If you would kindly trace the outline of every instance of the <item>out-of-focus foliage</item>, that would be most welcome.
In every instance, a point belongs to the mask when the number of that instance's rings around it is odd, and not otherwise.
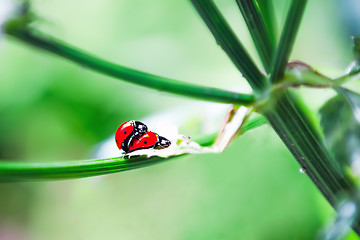
[[[324,133],[326,142],[329,147],[340,164],[344,166],[351,165],[353,171],[357,176],[360,172],[360,154],[359,149],[360,141],[359,136],[360,138],[360,95],[345,89],[339,87],[338,91],[338,95],[326,102],[320,110],[321,118],[321,123]]]
[[[304,173],[300,175],[297,163],[270,128],[262,127],[236,140],[224,153],[215,155],[188,156],[183,159],[143,169],[100,177],[58,182],[0,183],[0,238],[9,235],[16,239],[249,239],[314,239],[333,211]],[[139,119],[151,114],[181,105],[190,106],[195,100],[182,98],[146,89],[106,77],[22,44],[9,37],[0,41],[0,158],[34,161],[52,161],[89,158],[98,143],[112,135],[121,122],[131,119]],[[105,1],[82,1],[32,1],[32,7],[40,18],[36,24],[44,31],[111,61],[152,73],[196,83],[248,92],[249,87],[215,42],[198,15],[188,1],[139,0]],[[351,53],[336,17],[336,9],[330,1],[309,1],[291,59],[300,59],[321,70],[339,69],[333,73],[337,74],[350,62]],[[257,56],[234,1],[217,1],[251,55]],[[283,22],[287,1],[274,1],[279,21]],[[317,102],[322,97],[317,95],[310,100]]]

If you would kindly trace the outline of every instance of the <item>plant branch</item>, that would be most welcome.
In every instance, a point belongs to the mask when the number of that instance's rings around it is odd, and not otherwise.
[[[284,90],[276,93],[273,97],[275,102],[270,102],[261,110],[268,120],[271,125],[299,163],[302,168],[322,193],[329,202],[335,209],[342,200],[347,196],[351,195],[354,188],[354,184],[332,157],[324,145],[319,133],[314,129],[314,124],[310,119],[308,112],[297,98],[290,91]],[[359,232],[360,226],[356,225],[354,229]]]
[[[205,23],[212,33],[215,38],[217,42],[223,49],[235,65],[240,71],[247,80],[255,92],[259,92],[267,86],[264,75],[261,73],[236,36],[233,32],[228,24],[215,5],[212,0],[191,0],[193,4]]]
[[[273,70],[271,76],[271,82],[275,83],[280,81],[283,77],[286,66],[288,62],[291,51],[294,44],[296,35],[298,31],[301,19],[303,15],[305,7],[307,0],[292,0],[290,8],[288,12],[285,24],[281,37],[274,61]]]
[[[255,100],[253,95],[244,94],[208,87],[201,86],[183,82],[147,73],[111,63],[89,54],[46,35],[31,31],[31,30],[13,26],[10,28],[6,28],[6,33],[30,45],[52,53],[101,73],[135,84],[155,89],[160,91],[164,91],[176,94],[208,101],[227,103],[234,103],[246,106],[251,105]]]
[[[16,181],[51,180],[58,180],[80,178],[95,176],[130,170],[148,166],[174,158],[169,158],[153,157],[149,158],[142,156],[129,159],[124,159],[123,157],[103,159],[93,160],[86,160],[66,162],[44,163],[7,162],[0,162],[0,181]]]
[[[130,170],[149,166],[155,164],[171,160],[186,155],[182,155],[172,156],[168,158],[164,158],[155,156],[149,158],[146,156],[139,156],[128,159],[122,156],[114,158],[91,160],[87,160],[64,162],[42,163],[12,162],[8,162],[0,161],[0,182],[17,181],[51,180],[58,180],[80,178],[95,176]],[[242,134],[250,130],[261,126],[266,123],[265,117],[259,116],[246,122],[242,128]],[[202,146],[210,146],[215,140],[218,134],[211,134],[195,140]]]
[[[272,65],[273,55],[275,50],[268,30],[258,9],[255,5],[253,0],[236,0],[249,31],[251,35],[259,55],[265,69],[267,73],[271,73],[270,72]]]
[[[270,37],[270,41],[273,47],[275,48],[276,44],[276,20],[275,16],[274,11],[272,0],[255,0],[257,4],[255,4],[255,5],[260,13],[268,31]]]

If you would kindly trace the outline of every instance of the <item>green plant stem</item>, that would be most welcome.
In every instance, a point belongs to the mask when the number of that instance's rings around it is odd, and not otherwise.
[[[262,116],[258,116],[249,120],[242,126],[240,131],[240,135],[243,134],[248,131],[263,125],[267,123],[267,119]]]
[[[149,158],[145,156],[138,156],[127,159],[122,156],[114,158],[101,159],[95,160],[87,160],[64,162],[42,163],[14,162],[8,162],[0,161],[0,182],[17,181],[51,180],[58,180],[80,178],[95,176],[130,170],[145,167],[177,158],[187,154],[183,154],[165,158],[153,156]],[[259,116],[247,121],[242,128],[242,134],[250,130],[261,126],[266,123],[266,118]],[[195,140],[202,146],[209,146],[213,143],[217,136],[217,134],[211,134]]]
[[[288,62],[291,51],[294,44],[295,38],[298,31],[301,19],[303,15],[307,0],[292,0],[290,8],[288,12],[285,24],[282,33],[280,41],[275,57],[274,61],[273,70],[270,78],[271,82],[275,83],[281,81],[283,77],[286,66]]]
[[[261,60],[265,69],[267,73],[271,73],[270,72],[272,65],[273,55],[275,50],[270,35],[261,15],[258,8],[255,5],[253,0],[236,0],[237,3],[251,35]]]
[[[168,158],[154,157],[148,158],[140,156],[142,157],[136,157],[129,159],[125,159],[121,157],[95,160],[86,160],[66,162],[44,163],[5,162],[0,162],[0,181],[22,181],[45,180],[59,180],[81,178],[101,175],[130,170],[148,166],[174,158]]]
[[[275,48],[276,44],[276,20],[275,16],[274,11],[272,0],[256,0],[257,4],[255,5],[259,10],[270,36],[270,41],[273,47]]]
[[[281,90],[274,96],[275,102],[269,102],[268,106],[261,110],[268,120],[271,125],[299,163],[306,173],[322,193],[332,206],[336,209],[337,205],[346,197],[351,195],[354,188],[354,183],[349,179],[329,153],[310,119],[308,112],[295,96],[290,92],[286,90]],[[360,226],[358,223],[354,228],[358,233],[360,230]]]
[[[225,103],[235,103],[247,106],[251,105],[255,100],[253,95],[244,94],[213,88],[200,86],[146,73],[111,63],[79,50],[78,49],[48,36],[26,29],[13,27],[6,29],[6,33],[26,43],[57,55],[77,63],[83,66],[107,75],[132,83],[140,85],[158,90],[209,101]]]
[[[267,87],[266,81],[264,76],[257,67],[242,45],[233,32],[228,24],[215,5],[212,0],[192,0],[192,2],[199,14],[210,30],[215,38],[217,42],[223,49],[235,65],[240,71],[247,80],[255,92],[260,92]]]

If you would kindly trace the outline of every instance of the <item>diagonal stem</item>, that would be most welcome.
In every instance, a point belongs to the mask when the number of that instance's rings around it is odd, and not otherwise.
[[[264,75],[262,74],[244,48],[228,24],[215,5],[212,0],[192,0],[192,2],[201,17],[214,36],[219,45],[220,45],[235,65],[247,80],[255,92],[258,92],[266,88],[267,86]]]
[[[291,51],[294,44],[296,35],[298,31],[301,19],[303,15],[307,0],[292,0],[292,2],[289,10],[287,16],[284,28],[282,32],[281,38],[279,44],[275,57],[274,62],[272,73],[270,78],[273,83],[279,82],[283,78],[285,69],[288,62]]]
[[[335,209],[342,200],[346,197],[351,196],[355,186],[353,182],[337,164],[324,145],[322,140],[309,117],[307,111],[296,96],[287,90],[283,90],[274,95],[274,102],[269,102],[267,106],[261,110],[268,120],[270,124],[296,159],[305,172],[329,202]],[[355,231],[360,232],[360,226],[358,222],[354,226]]]
[[[267,73],[270,73],[271,68],[272,64],[273,55],[275,50],[268,30],[258,9],[255,5],[253,0],[236,0],[247,26],[257,50],[264,67]]]
[[[270,40],[273,47],[275,48],[276,44],[276,18],[274,13],[274,9],[273,5],[272,0],[253,0],[257,2],[256,7],[260,10],[258,10],[262,16],[264,22],[268,31],[270,36]]]

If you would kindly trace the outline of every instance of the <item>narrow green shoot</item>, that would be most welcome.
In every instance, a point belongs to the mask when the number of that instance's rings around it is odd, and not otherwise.
[[[267,121],[265,117],[261,116],[259,116],[252,118],[253,119],[247,121],[241,128],[240,130],[240,134],[243,134],[248,131],[263,125],[267,123]]]
[[[129,159],[124,159],[123,157],[103,159],[93,160],[85,160],[66,162],[42,163],[9,162],[0,162],[0,181],[4,182],[15,181],[53,180],[59,180],[81,178],[101,175],[134,169],[152,165],[158,163],[168,160],[173,158],[167,158],[153,157],[149,158],[142,156]]]
[[[259,92],[266,87],[265,77],[264,76],[257,67],[240,42],[224,18],[215,5],[212,0],[192,0],[192,2],[199,14],[210,30],[214,36],[217,42],[223,49],[239,70],[247,80],[255,92]]]
[[[266,72],[270,73],[272,65],[273,55],[275,50],[274,47],[275,46],[272,42],[270,34],[257,7],[255,5],[253,0],[236,0],[241,12],[244,19],[246,23],[253,40],[261,60]]]
[[[269,33],[271,43],[274,48],[275,48],[276,44],[277,28],[276,24],[277,24],[276,18],[274,13],[274,9],[273,5],[272,0],[253,0],[257,3],[255,5],[258,9],[262,17],[267,29]]]
[[[274,61],[272,73],[270,78],[273,83],[279,82],[283,77],[286,66],[289,60],[290,54],[295,41],[295,38],[298,31],[301,19],[303,15],[307,0],[293,0],[289,9],[284,27]]]
[[[220,89],[196,85],[143,72],[115,64],[91,55],[44,34],[26,29],[13,27],[6,29],[6,33],[26,43],[67,59],[93,70],[131,83],[155,89],[160,91],[164,91],[193,98],[215,102],[226,103],[234,103],[246,106],[251,105],[255,100],[253,95],[243,94]]]
[[[149,158],[144,156],[131,157],[129,160],[121,156],[114,158],[91,160],[85,160],[65,162],[39,163],[17,162],[8,162],[0,161],[0,182],[17,181],[51,180],[74,179],[101,175],[130,170],[149,166],[155,164],[175,159],[186,154],[173,156],[167,158],[158,157],[154,156]],[[249,120],[243,125],[241,135],[248,131],[261,126],[266,123],[266,118],[259,116]],[[212,145],[218,135],[214,133],[200,138],[195,141],[202,146],[208,146]]]

